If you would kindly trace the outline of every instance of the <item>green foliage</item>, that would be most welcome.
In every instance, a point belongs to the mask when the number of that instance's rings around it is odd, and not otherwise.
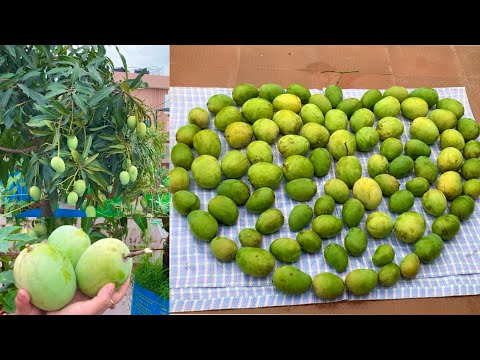
[[[142,139],[127,127],[126,120],[130,115],[135,115],[139,123],[153,118],[153,113],[142,101],[132,95],[131,91],[147,86],[142,80],[143,72],[134,79],[128,79],[115,83],[113,77],[113,63],[106,55],[105,47],[98,45],[81,46],[61,45],[23,45],[13,46],[1,45],[0,51],[0,179],[7,184],[8,175],[13,175],[17,163],[22,160],[21,169],[28,187],[35,185],[43,190],[43,199],[48,199],[52,212],[72,189],[75,180],[83,179],[90,189],[77,201],[77,206],[103,204],[101,193],[116,197],[120,196],[125,204],[132,204],[145,190],[157,191],[156,170],[164,155],[165,134],[160,128],[147,130],[147,135]],[[120,172],[128,169],[132,164],[137,167],[139,176],[136,182],[122,186],[118,178]],[[65,171],[59,175],[51,168],[50,161],[53,156],[60,156],[65,162]],[[78,138],[77,150],[70,150],[67,145],[67,137],[74,135]],[[120,54],[126,68],[125,58]]]
[[[141,286],[165,299],[169,299],[169,282],[167,269],[163,269],[163,267],[161,259],[151,260],[149,254],[143,257],[141,262],[136,265],[133,271],[133,280]]]

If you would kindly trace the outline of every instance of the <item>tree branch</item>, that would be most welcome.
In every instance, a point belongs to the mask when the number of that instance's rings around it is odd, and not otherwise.
[[[0,151],[6,152],[9,153],[27,153],[33,150],[38,150],[39,148],[39,147],[35,145],[26,148],[20,149],[14,149],[2,147],[0,145]]]
[[[163,246],[162,248],[155,248],[151,249],[147,248],[142,250],[134,251],[130,252],[127,256],[126,254],[125,258],[135,257],[134,256],[140,255],[154,251],[164,250]],[[0,252],[0,256],[5,256],[13,258],[16,258],[20,253],[21,252],[17,252],[13,251],[15,252],[8,252],[4,253]]]
[[[161,248],[157,248],[153,249],[146,248],[142,250],[136,251],[134,251],[123,257],[125,258],[125,259],[136,256],[141,255],[146,253],[150,253],[153,251],[165,250],[164,249],[162,246]]]
[[[21,252],[9,252],[5,253],[0,253],[0,256],[5,256],[13,258],[16,258],[19,254]]]

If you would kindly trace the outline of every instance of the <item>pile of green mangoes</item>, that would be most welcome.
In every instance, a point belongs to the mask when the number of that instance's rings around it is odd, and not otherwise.
[[[122,241],[112,238],[105,238],[92,243],[89,237],[83,230],[71,225],[63,225],[54,230],[45,242],[26,246],[17,257],[14,264],[14,276],[17,287],[27,290],[31,299],[31,303],[40,309],[47,311],[55,311],[63,308],[72,300],[78,287],[81,292],[87,296],[93,298],[103,286],[109,283],[114,283],[118,289],[129,277],[132,269],[132,257],[125,257],[131,252]],[[42,233],[46,235],[46,229],[42,229]]]
[[[328,86],[323,94],[313,94],[301,84],[290,84],[286,90],[281,86],[269,83],[258,88],[250,83],[235,86],[231,97],[221,93],[210,97],[206,105],[209,111],[199,107],[191,109],[188,115],[188,123],[178,129],[171,155],[173,166],[170,176],[173,205],[178,213],[187,217],[190,230],[196,239],[210,242],[212,256],[223,262],[235,261],[240,270],[253,277],[267,277],[275,268],[276,260],[288,264],[296,262],[304,252],[317,253],[322,250],[322,241],[337,236],[345,225],[349,228],[343,246],[331,243],[323,249],[323,257],[332,269],[340,274],[347,269],[350,257],[361,257],[367,248],[368,238],[383,239],[393,232],[398,240],[413,245],[413,251],[402,259],[399,265],[394,263],[395,250],[389,243],[378,246],[371,260],[373,265],[380,267],[379,271],[361,268],[351,271],[344,280],[334,273],[324,272],[312,277],[292,265],[278,266],[273,275],[273,286],[287,294],[301,294],[311,289],[320,299],[333,299],[342,295],[345,290],[355,295],[366,295],[379,284],[385,287],[393,286],[401,277],[412,280],[418,273],[422,263],[427,264],[439,257],[446,241],[451,240],[458,232],[461,224],[473,214],[476,200],[480,195],[480,159],[479,124],[473,119],[463,118],[464,106],[457,100],[450,98],[439,99],[436,89],[422,87],[409,92],[405,87],[394,86],[382,92],[376,89],[367,90],[360,99],[344,97],[342,89],[337,85]],[[288,214],[288,226],[294,232],[298,232],[296,238],[277,238],[271,243],[268,251],[260,248],[263,235],[277,233],[284,225],[286,216],[275,206],[275,193],[284,178],[287,196],[300,203]],[[238,221],[238,206],[245,206],[247,211],[258,215],[254,228],[242,228],[238,234],[239,248],[233,239],[218,236],[219,224],[230,227]],[[190,171],[197,185],[205,189],[216,189],[217,195],[208,202],[208,211],[200,210],[200,198],[190,191]],[[317,193],[317,184],[312,178],[325,176],[334,165],[336,178],[324,182],[324,194],[318,197],[313,208],[307,204]],[[420,197],[424,210],[436,218],[428,235],[424,215],[411,210],[416,196]],[[354,153],[372,151],[381,140],[380,152],[370,155],[367,167],[369,177],[362,177],[362,165]],[[223,135],[231,150],[221,155],[221,142],[217,132],[210,129],[210,114],[214,114],[213,125]],[[411,122],[409,129],[411,139],[404,144],[400,139],[405,130],[403,122],[397,117],[400,113]],[[389,210],[398,215],[394,221],[388,213],[375,211],[384,197],[388,197]],[[274,164],[272,148],[275,144],[284,161],[282,166]],[[439,139],[441,150],[435,162],[430,159],[431,148]],[[416,177],[406,182],[405,189],[401,189],[399,180],[412,174]],[[341,219],[333,215],[336,204],[342,205]],[[240,179],[246,173],[254,192]],[[358,226],[363,222],[366,232]]]

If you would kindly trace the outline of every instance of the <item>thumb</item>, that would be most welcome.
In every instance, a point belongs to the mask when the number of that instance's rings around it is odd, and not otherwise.
[[[23,289],[19,289],[19,290],[15,299],[16,310],[15,314],[18,315],[28,315],[32,313],[33,306],[30,303],[30,297],[27,291]]]
[[[105,311],[112,306],[111,300],[115,289],[115,284],[109,283],[102,287],[98,293],[90,302],[91,309],[94,314],[101,314]]]

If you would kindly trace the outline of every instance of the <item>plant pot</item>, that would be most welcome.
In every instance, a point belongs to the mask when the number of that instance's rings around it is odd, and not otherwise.
[[[131,315],[169,315],[169,300],[165,299],[134,282],[133,289],[132,301],[131,310]]]

